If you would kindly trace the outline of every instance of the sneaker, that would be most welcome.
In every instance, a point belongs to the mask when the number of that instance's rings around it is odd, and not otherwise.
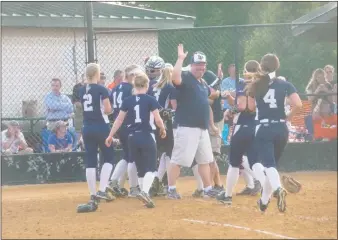
[[[112,180],[114,181],[110,181],[107,187],[107,191],[109,191],[113,196],[118,197],[123,197],[123,192],[122,194],[121,189],[119,185],[118,186],[118,181],[116,180]]]
[[[213,188],[214,188],[216,192],[217,190],[219,194],[220,193],[224,191],[225,191],[223,184],[222,186],[215,185]]]
[[[257,202],[259,209],[261,212],[265,212],[269,204],[270,200],[269,201],[266,205],[263,204],[260,198]]]
[[[134,198],[137,197],[138,193],[139,195],[141,191],[139,187],[140,186],[135,186],[137,187],[131,187],[130,189],[130,193],[129,191],[128,197]]]
[[[114,196],[110,196],[107,192],[98,191],[96,195],[97,199],[100,200],[105,200],[106,202],[110,202],[116,199]]]
[[[168,186],[166,186],[161,182],[159,182],[159,190],[158,188],[157,196],[166,196],[167,194],[167,192]]]
[[[82,204],[78,205],[77,209],[77,213],[81,213],[94,212],[97,210],[98,206],[98,202],[99,202],[96,196],[94,195],[92,195],[89,202],[85,204]]]
[[[129,193],[127,189],[125,188],[121,188],[120,190],[123,197],[129,196],[128,195]]]
[[[216,196],[216,200],[222,203],[227,205],[231,205],[232,203],[232,197],[228,196],[227,197],[225,191],[224,191],[222,192]]]
[[[170,199],[181,199],[181,196],[177,192],[176,188],[174,189],[168,189],[167,198]]]
[[[217,195],[220,194],[220,191],[217,189],[213,187],[213,188],[206,192],[205,190],[204,193],[204,197],[209,198],[216,198]]]
[[[155,206],[155,204],[153,202],[150,198],[148,194],[143,191],[141,192],[136,196],[137,198],[138,199],[144,203],[147,208],[154,208]]]
[[[279,211],[281,212],[285,212],[286,210],[286,200],[285,200],[287,193],[283,188],[279,187],[275,192],[278,192],[276,193],[277,197],[277,206]]]
[[[192,195],[192,197],[196,198],[200,198],[204,197],[204,191],[202,190],[196,189]]]
[[[251,195],[254,196],[256,196],[259,192],[260,194],[260,192],[262,188],[260,182],[258,180],[254,180],[254,189],[252,191]]]

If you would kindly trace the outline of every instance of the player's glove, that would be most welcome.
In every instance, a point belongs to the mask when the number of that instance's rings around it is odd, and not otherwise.
[[[290,176],[282,176],[282,182],[284,187],[288,192],[293,193],[298,193],[301,189],[302,185],[300,183]]]

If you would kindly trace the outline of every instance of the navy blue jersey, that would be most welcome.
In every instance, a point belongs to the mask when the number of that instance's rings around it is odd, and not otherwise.
[[[110,96],[110,100],[112,105],[113,111],[113,121],[115,121],[118,115],[122,105],[123,101],[127,98],[131,96],[132,96],[132,91],[133,87],[132,84],[126,82],[122,82],[114,88],[113,88]]]
[[[149,83],[149,87],[147,93],[149,95],[151,95],[151,91],[153,86],[154,85],[158,82],[155,80],[150,80]]]
[[[155,110],[160,108],[160,106],[154,97],[150,96],[146,94],[140,94],[129,97],[122,102],[121,111],[128,112],[124,121],[127,127],[130,132],[140,131],[145,132],[152,132],[157,129],[154,123],[154,118],[152,112]]]
[[[265,119],[278,121],[286,118],[285,109],[285,98],[289,96],[297,91],[293,85],[289,82],[276,78],[270,84],[267,92],[264,97],[256,98],[256,119],[259,120]]]
[[[168,108],[170,99],[171,100],[176,99],[176,90],[174,86],[170,84],[166,84],[163,88],[156,88],[153,84],[149,89],[148,94],[154,97],[158,102],[162,108]]]
[[[209,106],[208,97],[210,94],[210,90],[206,83],[198,81],[190,72],[182,72],[182,82],[180,86],[176,86],[177,92],[177,107],[175,117],[175,123],[179,126],[195,128],[208,129],[210,116],[209,113]]]
[[[109,123],[108,116],[104,112],[103,100],[109,98],[108,90],[104,86],[97,84],[87,84],[79,89],[79,95],[81,100],[83,111],[83,126],[88,125],[105,124]]]
[[[242,112],[238,113],[235,117],[234,122],[239,125],[247,125],[254,124],[255,122],[255,118],[256,114],[254,112],[250,112],[247,105],[247,109]],[[237,98],[241,96],[246,96],[245,90],[245,84],[244,80],[241,79],[236,85],[236,100],[237,102]],[[248,104],[248,101],[247,102]]]

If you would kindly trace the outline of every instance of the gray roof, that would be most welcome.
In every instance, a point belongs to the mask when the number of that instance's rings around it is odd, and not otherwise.
[[[337,23],[337,2],[329,2],[329,3],[312,11],[305,15],[297,19],[292,22],[294,24],[298,23],[325,22],[333,22]],[[336,32],[337,25],[335,24],[330,24],[330,26],[325,24],[324,25],[320,24],[315,24],[313,25],[296,25],[292,27],[292,31],[294,36],[297,36],[302,34],[312,29],[319,28],[317,29],[324,28],[334,28]]]
[[[15,27],[59,27],[82,28],[85,26],[84,18],[85,12],[85,6],[84,2],[1,2],[1,10],[2,26]],[[166,12],[127,6],[115,3],[99,2],[93,2],[93,28],[113,29],[140,28],[152,28],[156,29],[167,28],[172,28],[193,27],[194,23],[195,17]]]

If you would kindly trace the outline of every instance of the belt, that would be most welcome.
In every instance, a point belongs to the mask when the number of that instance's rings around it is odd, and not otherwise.
[[[266,119],[259,120],[259,123],[282,123],[287,122],[283,119],[275,120],[267,119]]]

